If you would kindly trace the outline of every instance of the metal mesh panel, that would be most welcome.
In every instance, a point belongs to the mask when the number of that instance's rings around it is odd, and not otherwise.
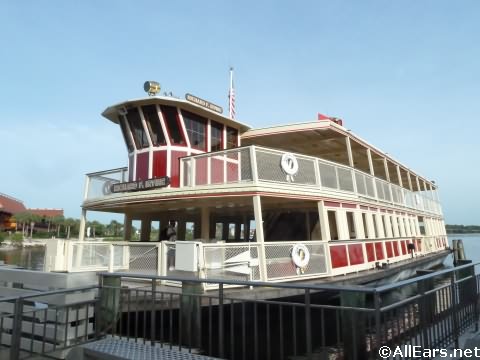
[[[252,173],[251,164],[250,153],[249,148],[246,148],[239,151],[240,171],[241,181],[251,181],[252,179]]]
[[[80,244],[76,243],[78,244],[73,244],[72,251],[72,265],[74,269],[84,268],[91,267],[108,267],[109,263],[110,249],[110,244]]]
[[[391,196],[389,188],[389,184],[387,182],[383,182],[384,193],[385,195],[385,200],[390,201],[391,201]]]
[[[129,267],[128,272],[143,274],[147,274],[156,275],[158,272],[157,268],[158,266],[158,249],[156,245],[148,246],[141,246],[132,244],[128,244],[130,253],[129,260]]]
[[[292,249],[295,243],[289,244],[275,244],[265,243],[265,249],[267,264],[267,276],[269,280],[286,278],[291,277],[298,277],[299,275],[308,276],[315,274],[323,274],[327,272],[327,269],[325,255],[325,244],[311,244],[307,241],[303,243],[308,249],[310,253],[310,259],[308,264],[304,270],[304,274],[299,274],[297,268],[293,262],[291,255]]]
[[[210,166],[210,180],[209,184],[219,184],[224,183],[225,175],[225,157],[222,153],[218,155],[212,156],[209,158]]]
[[[337,168],[338,175],[339,181],[339,186],[341,190],[354,192],[353,191],[354,189],[353,185],[353,181],[350,169],[346,169],[338,167]]]
[[[384,188],[383,187],[382,183],[379,179],[375,179],[376,186],[378,199],[385,200]]]
[[[334,166],[326,164],[319,162],[319,166],[321,183],[322,186],[331,188],[336,189],[338,188],[336,171]]]
[[[203,248],[203,252],[205,268],[205,277],[215,279],[213,278],[246,280],[259,280],[260,276],[258,262],[258,250],[256,245],[250,245],[222,246],[207,246]]]
[[[166,274],[167,276],[171,276],[175,270],[175,265],[176,247],[174,243],[170,243],[172,244],[166,244]]]
[[[368,196],[373,197],[375,197],[374,185],[373,181],[374,181],[372,177],[370,177],[366,176],[366,187]]]
[[[358,172],[355,172],[355,176],[357,188],[357,192],[363,195],[367,195],[366,185],[365,180],[365,176],[362,174]]]
[[[281,160],[283,153],[275,153],[256,149],[256,158],[259,180],[263,180],[287,183],[296,184],[315,184],[315,173],[314,160],[297,156],[296,157],[298,165],[298,172],[294,175],[292,181],[288,181],[288,177],[281,167]]]

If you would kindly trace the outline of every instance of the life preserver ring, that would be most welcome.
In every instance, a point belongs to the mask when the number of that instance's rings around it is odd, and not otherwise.
[[[284,172],[288,175],[292,176],[296,174],[298,171],[299,167],[298,162],[296,158],[293,154],[289,153],[286,153],[282,155],[281,160],[281,167]]]
[[[112,185],[116,182],[112,181],[108,181],[104,183],[102,191],[105,196],[108,195],[110,195],[112,192]]]
[[[297,244],[293,246],[291,254],[292,260],[297,267],[302,269],[306,267],[308,265],[310,258],[310,253],[307,247],[303,244]]]

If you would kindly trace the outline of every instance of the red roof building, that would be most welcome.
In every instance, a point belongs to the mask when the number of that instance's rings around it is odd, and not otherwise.
[[[38,215],[43,218],[52,218],[58,216],[63,216],[63,209],[46,209],[36,208],[34,209],[26,208],[22,201],[2,193],[0,193],[0,230],[14,230],[16,226],[15,222],[12,218],[12,216],[18,213],[27,212]]]

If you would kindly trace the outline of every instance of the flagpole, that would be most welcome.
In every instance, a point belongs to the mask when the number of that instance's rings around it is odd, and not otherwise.
[[[235,117],[235,106],[234,101],[235,103],[235,97],[233,83],[233,67],[230,67],[230,79],[229,98],[229,117],[232,119],[236,118]]]

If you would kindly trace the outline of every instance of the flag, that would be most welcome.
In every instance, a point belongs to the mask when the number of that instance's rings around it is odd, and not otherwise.
[[[230,80],[229,99],[229,116],[231,119],[235,119],[235,93],[233,81],[233,68],[234,67],[230,68]]]
[[[320,113],[318,113],[318,120],[331,120],[331,118],[327,116]]]

